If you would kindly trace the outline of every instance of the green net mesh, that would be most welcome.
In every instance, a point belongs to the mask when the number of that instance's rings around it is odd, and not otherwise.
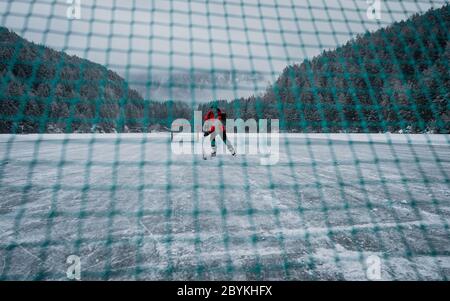
[[[449,103],[450,7],[447,1],[372,1],[358,0],[306,1],[282,0],[182,1],[0,0],[0,280],[82,279],[223,280],[447,280],[450,275]],[[204,138],[203,118],[213,105],[226,113],[228,139],[238,154],[232,157],[223,135],[216,136],[217,157],[212,157],[211,135]],[[270,164],[265,164],[261,143],[264,132],[269,132]],[[229,121],[246,121],[243,132],[228,127]],[[176,152],[181,144],[189,151]],[[256,141],[256,151],[251,151],[252,141]]]

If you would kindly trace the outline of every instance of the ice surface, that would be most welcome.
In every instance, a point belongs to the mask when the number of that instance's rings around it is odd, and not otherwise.
[[[200,155],[176,155],[172,153],[168,134],[95,135],[46,135],[0,136],[0,279],[66,279],[67,257],[73,253],[81,258],[81,279],[333,279],[366,280],[367,256],[376,255],[381,258],[382,279],[448,279],[450,275],[450,238],[449,234],[450,198],[449,178],[450,164],[449,137],[444,135],[326,134],[306,134],[282,135],[280,142],[280,161],[272,166],[261,166],[256,155],[241,155],[236,158],[224,153],[212,160],[203,161]]]

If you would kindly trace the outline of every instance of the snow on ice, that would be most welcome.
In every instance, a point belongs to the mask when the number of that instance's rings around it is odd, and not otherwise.
[[[81,258],[81,279],[263,279],[268,280],[291,279],[335,279],[366,280],[366,259],[374,254],[381,260],[381,279],[448,279],[450,275],[450,238],[449,233],[450,199],[449,178],[450,164],[448,135],[434,135],[297,134],[280,136],[280,161],[272,166],[260,166],[258,156],[240,155],[234,158],[224,151],[213,160],[203,161],[200,155],[190,154],[176,155],[171,152],[169,134],[147,134],[89,135],[46,135],[0,136],[0,275],[12,279],[66,279],[67,256],[74,254]]]

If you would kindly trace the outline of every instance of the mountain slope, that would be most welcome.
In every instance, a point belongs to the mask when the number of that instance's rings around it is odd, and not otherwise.
[[[286,67],[282,74],[263,96],[236,100],[225,105],[229,117],[258,118],[278,118],[283,129],[289,131],[322,132],[363,132],[396,131],[449,133],[450,129],[449,106],[448,102],[450,85],[449,63],[450,49],[449,33],[450,23],[450,4],[438,9],[432,9],[422,15],[416,15],[405,21],[399,22],[378,31],[361,35],[333,51],[325,51],[317,57]]]
[[[116,73],[98,64],[39,45],[27,41],[5,28],[0,27],[0,132],[4,133],[39,132],[83,132],[96,131],[105,132],[122,131],[126,126],[134,126],[137,122],[142,120],[144,105],[143,99],[136,91],[129,89],[127,83]]]
[[[281,76],[260,96],[236,99],[230,102],[220,100],[220,106],[226,110],[228,118],[279,118],[281,129],[288,131],[319,132],[384,132],[389,131],[450,133],[449,101],[450,75],[449,71],[450,45],[449,35],[450,21],[450,5],[446,5],[374,32],[361,35],[332,51],[325,51],[317,57],[286,67]],[[0,27],[0,133],[38,132],[147,131],[151,125],[159,124],[169,127],[172,120],[176,118],[192,119],[191,103],[146,101],[117,74],[98,64],[26,41],[8,29]],[[166,87],[178,86],[182,89],[192,86],[192,78],[188,75],[177,78],[156,80],[157,87],[152,80],[148,94],[164,92]],[[197,78],[199,87],[210,88],[211,76]],[[205,111],[210,104],[199,104],[199,109]],[[225,74],[224,83],[236,81]]]

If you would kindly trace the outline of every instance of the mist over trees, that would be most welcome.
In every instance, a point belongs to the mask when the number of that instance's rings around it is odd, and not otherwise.
[[[260,95],[228,101],[218,101],[220,107],[226,111],[228,118],[254,118],[279,119],[281,130],[292,132],[417,132],[450,133],[449,99],[450,75],[449,71],[450,43],[448,31],[450,27],[450,4],[440,8],[429,11],[375,32],[360,35],[334,50],[327,50],[315,58],[286,67],[279,78]],[[138,132],[169,128],[172,121],[177,118],[193,119],[193,108],[187,103],[171,101],[160,102],[143,99],[139,93],[129,87],[127,82],[117,74],[101,65],[39,45],[27,41],[5,28],[0,27],[0,133],[68,132]],[[203,103],[196,108],[205,112],[211,103]]]

